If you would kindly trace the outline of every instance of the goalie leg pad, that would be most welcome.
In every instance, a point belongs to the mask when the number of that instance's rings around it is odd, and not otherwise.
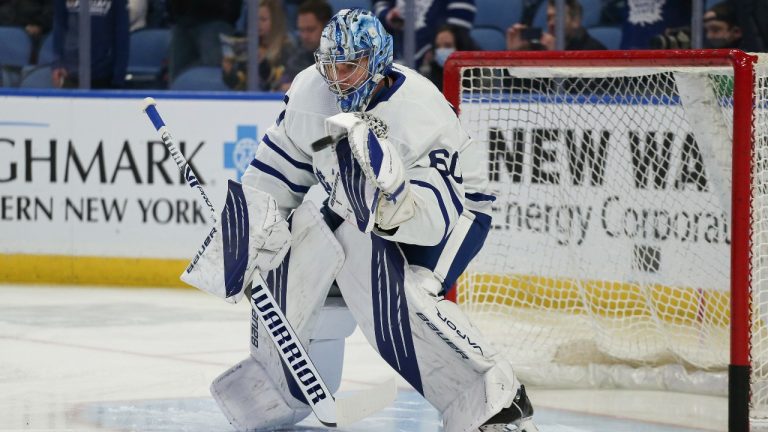
[[[497,363],[483,375],[482,379],[478,380],[472,385],[459,393],[446,409],[442,410],[444,427],[444,431],[475,431],[490,418],[511,404],[520,385],[513,373],[510,363],[504,359],[498,359]]]
[[[310,337],[319,337],[314,332],[329,290],[344,260],[343,250],[325,223],[322,215],[312,202],[304,202],[293,214],[290,219],[293,242],[289,252],[278,267],[264,275],[273,295],[304,346],[313,354],[313,347],[309,343]],[[292,417],[309,409],[301,392],[288,371],[284,369],[280,354],[267,333],[267,329],[258,321],[256,315],[252,313],[250,356],[258,366],[258,373],[268,376],[270,380],[260,379],[261,384],[270,385],[279,397],[268,396],[275,403],[280,402],[280,408],[262,410],[260,391],[251,392],[239,391],[236,396],[226,398],[222,395],[231,388],[239,389],[225,384],[228,380],[221,378],[222,384],[211,389],[219,393],[217,400],[227,403],[229,407],[222,406],[223,411],[248,416],[238,420],[241,425],[247,423],[248,429],[290,421]],[[327,380],[329,376],[340,376],[342,357],[335,358],[330,364],[324,364],[311,357],[332,392],[338,388],[338,377],[335,384]],[[353,331],[354,325],[345,324],[346,334],[321,335],[324,344],[330,339],[339,340],[342,344],[337,351],[343,352],[343,338]],[[246,379],[253,379],[255,372],[247,372]],[[260,407],[257,413],[250,406]],[[234,404],[241,408],[233,408]]]
[[[293,245],[280,266],[263,276],[276,300],[304,346],[308,348],[308,343],[318,319],[318,314],[326,299],[329,290],[344,261],[344,253],[341,246],[325,223],[322,215],[314,203],[307,201],[297,208],[290,218]],[[274,378],[292,407],[303,407],[306,402],[303,395],[288,370],[284,368],[280,355],[261,324],[252,320],[251,354]]]
[[[440,289],[440,283],[431,272],[409,267],[397,244],[378,237],[364,234],[346,223],[335,232],[344,250],[356,252],[348,255],[337,281],[347,304],[369,342],[389,364],[433,405],[446,415],[445,432],[471,431],[508,404],[514,396],[519,385],[510,367],[481,335],[454,303],[440,299],[432,294]],[[459,415],[451,415],[450,409],[460,407]]]
[[[237,431],[241,431],[273,428],[278,426],[295,424],[305,418],[311,413],[311,409],[307,406],[295,408],[288,404],[278,386],[270,378],[265,368],[260,365],[253,357],[248,357],[215,379],[210,387],[211,393],[227,419]]]
[[[211,385],[211,393],[227,419],[238,431],[266,429],[295,424],[311,414],[311,409],[305,404],[297,404],[292,396],[286,397],[286,392],[281,386],[280,379],[276,380],[267,371],[254,357],[250,356],[216,378]],[[341,316],[337,306],[327,305],[321,314],[321,321],[327,318],[328,322],[319,324],[308,347],[309,354],[332,393],[338,391],[341,379],[341,368],[344,352],[344,338],[353,332],[355,325],[350,316]]]

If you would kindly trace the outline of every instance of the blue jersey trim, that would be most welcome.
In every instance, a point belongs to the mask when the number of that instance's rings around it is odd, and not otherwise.
[[[424,188],[430,189],[435,195],[439,205],[445,223],[443,239],[447,236],[448,230],[450,223],[450,219],[448,215],[447,209],[443,201],[442,197],[437,188],[430,184],[426,182],[418,180],[411,180],[410,183]]]
[[[298,185],[289,181],[282,173],[258,160],[254,159],[250,164],[252,166],[260,170],[266,174],[268,174],[276,178],[286,184],[293,192],[300,193],[307,193],[311,187]]]
[[[475,218],[465,236],[461,241],[460,245],[453,258],[443,281],[443,292],[448,291],[468,266],[471,261],[481,249],[490,230],[491,216],[480,212],[471,211]],[[409,264],[416,265],[433,271],[441,257],[450,236],[448,236],[435,246],[426,246],[401,243],[399,245]]]
[[[276,125],[280,126],[280,124],[284,119],[286,112],[287,106],[286,109],[283,109],[279,115],[276,121]],[[286,107],[289,100],[289,98],[287,94],[283,99],[284,105],[285,103]]]
[[[482,248],[489,232],[492,219],[489,215],[483,213],[471,211],[475,218],[469,230],[464,238],[448,271],[443,282],[444,293],[449,291],[461,274],[465,271],[469,264]]]
[[[466,199],[477,202],[487,201],[491,201],[492,202],[496,200],[497,196],[480,193],[466,193],[465,196]]]
[[[463,206],[462,202],[459,197],[456,193],[450,180],[445,176],[441,175],[441,177],[445,183],[447,188],[453,204],[457,211],[457,215],[460,215],[463,211]]]
[[[302,170],[308,171],[309,173],[314,175],[314,171],[312,165],[307,163],[298,161],[294,159],[289,155],[281,148],[279,147],[265,134],[262,139],[263,141],[268,147],[281,156],[288,162],[295,167]]]
[[[366,109],[366,111],[369,111],[376,107],[379,103],[384,102],[390,99],[393,94],[401,87],[405,80],[405,75],[393,69],[392,69],[388,75],[389,76],[395,79],[395,81],[392,86],[389,87],[385,86],[376,94]]]

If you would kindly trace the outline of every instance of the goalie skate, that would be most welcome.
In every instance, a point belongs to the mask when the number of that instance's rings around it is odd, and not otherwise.
[[[532,420],[533,412],[533,408],[528,398],[523,385],[521,385],[516,396],[509,407],[503,409],[479,427],[479,432],[539,432]]]

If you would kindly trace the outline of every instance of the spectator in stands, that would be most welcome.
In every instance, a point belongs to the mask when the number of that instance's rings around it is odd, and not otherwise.
[[[259,6],[258,21],[258,33],[259,83],[261,91],[276,91],[280,90],[287,60],[289,55],[294,49],[294,44],[287,31],[287,24],[280,0],[261,0]],[[247,83],[247,56],[241,56],[233,57],[226,54],[221,63],[225,83],[231,88],[237,90],[245,90]]]
[[[554,50],[556,46],[555,30],[556,16],[556,9],[554,0],[548,0],[547,11],[547,32],[534,31],[521,23],[516,23],[506,30],[507,50]],[[605,50],[606,48],[602,43],[591,37],[582,25],[582,7],[578,0],[565,0],[565,35],[566,39],[565,50]]]
[[[146,26],[149,28],[170,28],[170,23],[169,8],[166,0],[148,0],[148,5],[146,17]]]
[[[622,27],[622,36],[621,49],[648,49],[653,38],[666,32],[670,29],[676,29],[690,26],[691,20],[691,0],[680,0],[676,1],[664,0],[628,0],[625,17]]]
[[[621,26],[623,21],[626,7],[626,0],[601,0],[601,11],[599,25],[604,26]]]
[[[168,0],[169,14],[170,18],[173,23],[171,33],[171,47],[169,55],[169,77],[172,82],[183,70],[191,66],[220,66],[222,62],[222,52],[219,34],[232,34],[234,30],[234,25],[240,14],[242,0]]]
[[[420,73],[430,79],[438,88],[442,90],[443,84],[443,67],[449,55],[456,51],[473,50],[478,49],[474,42],[466,33],[456,26],[448,24],[445,24],[437,30],[433,44],[433,49],[425,53],[424,60],[420,69]]]
[[[90,5],[91,49],[91,80],[90,87],[95,89],[120,88],[124,85],[129,49],[129,20],[126,0],[102,0],[98,2],[92,1]],[[68,0],[54,0],[53,44],[55,59],[52,71],[52,77],[54,85],[65,88],[76,88],[79,84],[79,2]]]
[[[705,47],[710,48],[740,48],[742,40],[742,29],[737,25],[735,13],[730,3],[726,2],[721,2],[706,11],[703,17],[705,36]]]
[[[148,4],[148,0],[128,0],[129,16],[129,29],[131,32],[146,27],[147,23]]]
[[[331,6],[325,0],[307,0],[299,6],[296,20],[300,46],[291,52],[286,62],[285,71],[281,80],[281,90],[285,91],[289,88],[292,81],[299,72],[308,67],[314,65],[314,52],[319,47],[321,35],[326,23],[329,21],[333,14]]]
[[[431,49],[436,30],[443,24],[452,24],[469,37],[469,31],[472,29],[475,15],[475,0],[413,0],[416,13],[415,38],[415,61],[417,69],[421,64],[425,53]],[[374,5],[374,12],[385,27],[387,31],[393,35],[395,48],[395,58],[401,57],[403,38],[402,31],[404,27],[404,5],[402,0],[375,0]]]
[[[746,51],[753,52],[768,52],[768,0],[732,0],[732,6],[735,11],[738,25],[742,30],[742,37],[741,48]]]
[[[52,28],[53,20],[53,3],[49,0],[0,0],[0,26],[6,26],[23,27],[32,41],[33,47],[30,64],[35,64],[37,61],[37,54],[43,38]]]

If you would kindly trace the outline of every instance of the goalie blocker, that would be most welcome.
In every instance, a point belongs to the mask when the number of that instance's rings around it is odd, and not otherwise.
[[[220,226],[214,226],[181,277],[181,280],[197,288],[233,303],[237,302],[242,298],[245,288],[250,282],[256,269],[267,271],[273,269],[280,263],[290,247],[291,237],[288,225],[279,212],[274,199],[267,194],[256,189],[230,180],[228,184],[226,203],[221,215]]]

